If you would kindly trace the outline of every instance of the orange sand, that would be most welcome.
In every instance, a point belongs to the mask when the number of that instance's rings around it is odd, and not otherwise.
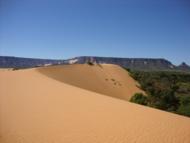
[[[42,74],[35,69],[28,69],[30,70],[8,71],[0,71],[0,143],[190,143],[190,118],[185,117],[130,103],[129,102],[106,96],[90,91],[79,88],[68,84],[61,79],[62,82],[53,79]],[[104,68],[112,70],[118,67],[109,65]],[[120,80],[119,75],[116,74],[117,71],[109,71],[118,76],[113,78]],[[79,68],[86,68],[85,66],[75,65]],[[101,78],[107,78],[103,73]],[[40,70],[49,69],[49,67]]]

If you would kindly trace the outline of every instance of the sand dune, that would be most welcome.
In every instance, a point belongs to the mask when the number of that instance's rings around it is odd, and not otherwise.
[[[52,66],[44,68],[39,68],[39,71],[43,74],[49,77],[68,84],[92,91],[106,95],[118,98],[128,100],[130,99],[133,94],[140,92],[144,92],[138,88],[138,83],[135,82],[129,75],[127,71],[120,67],[116,65],[107,64],[97,65],[92,66],[85,64],[79,64],[77,65],[53,66]]]
[[[63,82],[66,79],[60,81],[52,79],[46,75],[42,74],[37,69],[28,69],[30,70],[7,71],[0,71],[0,143],[127,143],[190,143],[190,118],[185,117],[134,104],[121,100],[76,87],[71,85],[71,83]],[[118,77],[113,77],[123,83],[125,81],[120,81],[119,74]],[[82,70],[83,66],[78,66]],[[115,73],[115,71],[110,71],[111,73]],[[49,75],[49,67],[48,70]]]

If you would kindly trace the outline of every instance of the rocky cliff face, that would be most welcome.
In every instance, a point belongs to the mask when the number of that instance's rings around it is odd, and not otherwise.
[[[88,56],[78,57],[66,60],[58,60],[40,59],[22,58],[14,57],[0,56],[0,68],[28,68],[32,67],[49,65],[62,64],[83,64],[89,62],[97,63],[102,64],[104,63],[109,64],[114,64],[127,68],[134,70],[148,70],[146,71],[155,70],[164,70],[181,71],[190,72],[190,66],[185,63],[180,64],[182,65],[177,66],[173,65],[170,61],[163,59],[140,58],[123,58],[103,57],[94,57]]]

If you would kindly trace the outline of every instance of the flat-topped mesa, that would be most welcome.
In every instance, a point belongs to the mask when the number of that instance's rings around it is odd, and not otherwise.
[[[159,59],[143,58],[122,58],[104,57],[98,57],[85,56],[81,57],[77,57],[72,59],[72,60],[75,59],[76,63],[83,64],[93,60],[93,62],[100,63],[100,64],[104,63],[109,64],[114,64],[119,65],[123,67],[132,69],[137,70],[171,70],[175,69],[176,66],[172,64],[172,63],[167,60],[163,59]]]

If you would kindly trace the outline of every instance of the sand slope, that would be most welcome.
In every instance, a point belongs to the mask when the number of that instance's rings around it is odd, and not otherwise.
[[[43,74],[49,77],[68,84],[76,86],[81,88],[99,93],[118,98],[128,100],[130,99],[132,95],[139,92],[143,92],[136,86],[138,85],[129,75],[127,71],[120,67],[116,65],[107,64],[97,65],[92,66],[85,64],[79,64],[77,65],[70,65],[56,66],[52,66],[44,68],[39,68],[39,71]]]
[[[138,105],[114,98],[85,90],[67,84],[50,78],[40,73],[35,69],[29,69],[31,70],[9,71],[0,71],[0,143],[127,143],[190,143],[190,118],[185,117],[161,111]]]

